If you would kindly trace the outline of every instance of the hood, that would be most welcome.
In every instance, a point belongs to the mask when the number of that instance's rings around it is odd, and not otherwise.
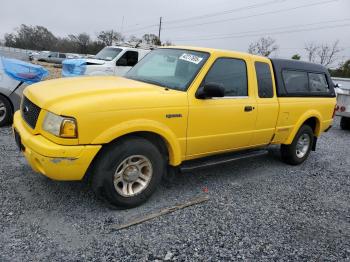
[[[86,77],[66,78],[41,82],[30,86],[24,90],[24,94],[26,97],[41,108],[62,115],[71,115],[75,112],[95,112],[149,108],[153,107],[182,106],[186,104],[187,98],[186,92],[170,90],[154,85],[119,77],[110,76],[104,77],[98,77]]]
[[[85,59],[86,61],[86,65],[101,65],[105,64],[106,61],[101,60],[97,59]]]

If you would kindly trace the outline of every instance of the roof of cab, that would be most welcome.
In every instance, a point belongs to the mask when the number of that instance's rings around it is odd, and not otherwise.
[[[233,55],[238,54],[252,57],[253,58],[261,60],[262,59],[266,59],[266,61],[270,60],[269,58],[262,56],[255,55],[245,52],[236,51],[232,50],[228,50],[211,48],[200,47],[188,46],[163,46],[165,47],[160,47],[163,48],[179,49],[194,50],[192,51],[206,52],[211,54],[216,53],[229,53]]]

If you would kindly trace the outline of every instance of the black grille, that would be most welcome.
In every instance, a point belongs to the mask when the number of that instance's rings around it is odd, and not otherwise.
[[[41,109],[24,96],[22,102],[21,109],[21,113],[23,118],[30,127],[34,129],[36,125]]]

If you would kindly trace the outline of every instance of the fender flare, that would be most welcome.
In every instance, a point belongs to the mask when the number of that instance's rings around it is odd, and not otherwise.
[[[315,118],[316,120],[316,126],[314,134],[317,138],[320,135],[321,131],[322,116],[318,111],[314,110],[309,110],[302,115],[294,126],[293,130],[292,131],[286,140],[283,144],[291,144],[295,136],[299,130],[302,125],[309,119],[311,118]]]
[[[169,155],[169,164],[175,166],[180,165],[182,161],[182,154],[180,144],[175,134],[165,125],[156,121],[144,119],[133,120],[124,122],[112,127],[108,129],[98,136],[92,141],[92,144],[107,144],[125,135],[131,134],[137,132],[148,132],[153,133],[160,136],[164,141],[167,147]]]

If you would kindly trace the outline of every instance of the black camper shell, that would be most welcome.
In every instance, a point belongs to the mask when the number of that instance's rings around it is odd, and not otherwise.
[[[335,97],[334,85],[330,75],[327,68],[321,65],[307,62],[298,61],[296,60],[278,59],[272,58],[271,61],[273,66],[275,79],[276,83],[277,93],[278,97]],[[313,78],[316,76],[326,80],[328,87],[321,90],[313,90],[310,87],[310,77]],[[288,84],[286,79],[288,74],[295,74],[291,77],[289,77],[293,83],[293,85],[299,88],[288,89]]]

